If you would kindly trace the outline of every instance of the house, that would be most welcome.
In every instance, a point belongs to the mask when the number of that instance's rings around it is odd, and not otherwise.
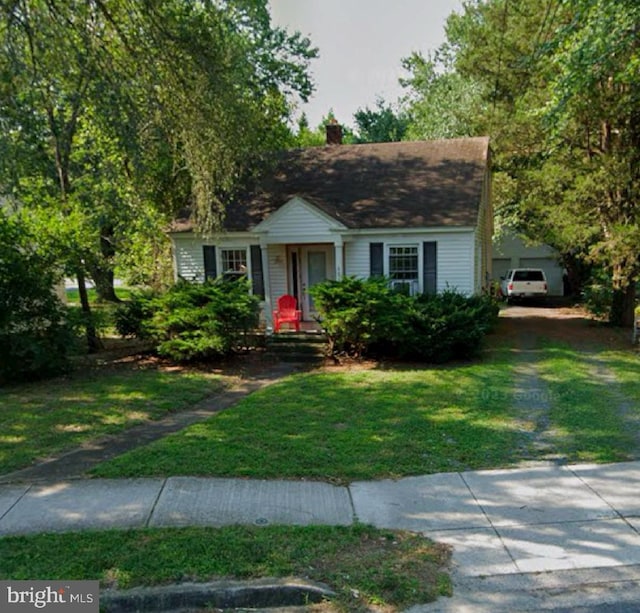
[[[252,191],[228,204],[223,231],[213,237],[198,234],[188,219],[177,219],[171,232],[176,277],[200,281],[218,276],[249,275],[254,292],[262,297],[265,328],[272,329],[271,314],[278,297],[286,293],[297,297],[304,321],[314,321],[315,309],[308,289],[318,282],[347,275],[363,278],[374,275],[386,275],[394,287],[411,294],[441,291],[449,287],[470,295],[484,290],[490,282],[492,221],[490,194],[490,157],[488,137],[430,141],[348,145],[337,144],[283,152],[272,172]]]

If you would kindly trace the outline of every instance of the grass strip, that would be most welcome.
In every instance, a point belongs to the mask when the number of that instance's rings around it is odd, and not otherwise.
[[[503,466],[517,460],[517,450],[524,438],[512,413],[510,388],[512,359],[503,351],[486,363],[462,365],[452,368],[380,370],[309,373],[296,375],[253,394],[223,413],[97,467],[92,474],[104,477],[195,475],[264,478],[305,478],[344,482]]]
[[[367,610],[373,605],[395,610],[435,600],[439,595],[451,595],[451,584],[445,568],[449,558],[449,548],[434,543],[418,534],[378,529],[363,525],[344,527],[237,526],[218,528],[157,529],[56,534],[0,538],[0,577],[4,580],[26,580],[40,578],[67,580],[98,579],[103,587],[125,588],[193,581],[209,581],[221,578],[245,578],[297,576],[326,583],[338,594],[337,603],[341,609],[352,611]]]
[[[621,392],[629,399],[636,399],[640,398],[640,354],[636,351],[606,351],[599,355],[615,375],[620,385]],[[640,413],[640,406],[637,411]]]
[[[600,362],[604,368],[612,369],[627,387],[623,392],[630,398],[638,398],[639,384],[633,382],[632,370],[638,376],[638,363],[633,364],[632,355],[604,353],[589,354],[576,350],[565,344],[547,342],[544,347],[544,357],[539,363],[539,370],[548,387],[551,404],[549,425],[557,452],[570,461],[605,463],[623,461],[633,458],[635,446],[634,435],[635,429],[631,430],[620,408],[620,395],[622,388],[618,386],[612,387],[610,381],[597,376],[596,364]],[[636,406],[636,411],[640,411],[640,406]]]
[[[159,370],[154,368],[142,369],[123,368],[78,373],[71,377],[13,386],[0,389],[0,475],[29,465],[36,460],[76,447],[89,440],[118,432],[144,421],[158,419],[169,413],[189,406],[223,387],[223,378],[204,373]]]

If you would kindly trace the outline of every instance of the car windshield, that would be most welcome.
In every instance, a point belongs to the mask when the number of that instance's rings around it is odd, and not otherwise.
[[[543,271],[539,270],[519,270],[515,271],[513,279],[515,281],[544,281]]]

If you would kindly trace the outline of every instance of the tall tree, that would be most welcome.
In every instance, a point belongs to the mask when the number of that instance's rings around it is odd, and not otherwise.
[[[490,133],[495,153],[497,210],[501,221],[528,235],[557,247],[570,271],[590,266],[607,269],[616,294],[610,318],[615,323],[630,323],[636,282],[639,274],[638,249],[640,242],[638,203],[638,92],[640,59],[638,52],[640,5],[624,0],[475,0],[465,3],[464,13],[451,15],[447,25],[448,40],[441,52],[450,55],[449,71],[432,79],[436,83],[459,78],[476,86],[481,102],[466,121],[475,133]],[[434,84],[426,90],[440,101]]]
[[[308,40],[271,27],[265,0],[235,0],[195,3],[185,0],[152,3],[130,0],[88,1],[7,0],[0,5],[0,150],[10,154],[0,166],[0,186],[27,206],[36,208],[46,215],[56,212],[81,221],[86,240],[70,246],[67,260],[81,279],[88,271],[103,289],[111,284],[114,258],[128,237],[127,228],[142,217],[156,224],[181,206],[189,206],[203,231],[216,227],[224,215],[225,196],[246,174],[254,171],[259,153],[277,146],[286,135],[287,96],[297,94],[306,99],[312,87],[306,73],[309,60],[316,55]],[[157,224],[149,233],[160,231]]]
[[[417,52],[402,60],[403,68],[410,74],[399,82],[408,92],[403,101],[408,119],[404,137],[410,140],[452,138],[472,135],[479,130],[478,120],[482,115],[482,104],[480,86],[473,79],[464,77],[454,70],[442,54],[426,58]]]
[[[367,107],[358,109],[354,115],[354,118],[356,126],[355,130],[357,134],[356,141],[363,143],[390,142],[403,140],[407,131],[408,119],[402,110],[394,110],[391,104],[386,103],[381,97],[376,102],[376,108],[372,110]]]
[[[637,282],[640,277],[640,4],[626,0],[571,0],[572,21],[558,31],[552,42],[552,76],[550,88],[553,95],[549,117],[555,142],[562,141],[569,133],[579,136],[572,142],[573,150],[578,150],[576,165],[580,170],[573,184],[573,189],[579,189],[580,203],[578,218],[598,230],[590,247],[589,257],[607,268],[611,273],[614,296],[610,319],[615,323],[632,325]]]

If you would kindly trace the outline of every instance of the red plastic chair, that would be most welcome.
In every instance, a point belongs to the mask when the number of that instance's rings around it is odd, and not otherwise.
[[[290,295],[284,295],[277,299],[277,310],[273,311],[274,330],[277,334],[282,324],[293,324],[295,331],[300,332],[301,310],[296,309],[297,303],[296,298]]]

